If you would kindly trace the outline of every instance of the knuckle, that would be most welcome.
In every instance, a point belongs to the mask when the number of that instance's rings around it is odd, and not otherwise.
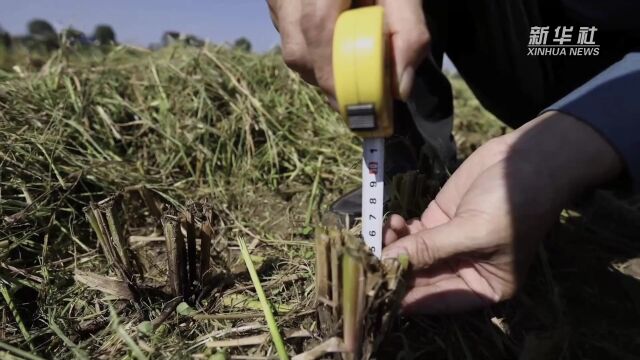
[[[300,26],[302,31],[302,35],[307,39],[312,39],[317,36],[320,31],[326,27],[326,24],[323,23],[323,19],[314,13],[306,13],[302,15]]]
[[[297,71],[301,71],[309,67],[307,61],[305,53],[302,47],[294,44],[283,44],[282,53],[283,60],[287,66],[293,70]]]
[[[405,31],[401,34],[398,34],[398,42],[395,44],[398,46],[396,51],[402,54],[412,62],[419,62],[427,53],[429,44],[431,40],[430,34],[427,29],[424,27],[418,30]]]
[[[329,15],[321,12],[311,11],[308,10],[303,12],[301,19],[300,25],[303,37],[308,41],[315,42],[331,33],[333,29],[332,20]]]
[[[426,27],[422,27],[416,31],[412,33],[412,42],[419,48],[426,48],[428,44],[429,44],[431,40],[431,36],[429,32]]]
[[[415,256],[418,264],[423,267],[427,267],[432,265],[437,259],[437,255],[434,248],[430,246],[426,238],[421,234],[417,238],[415,242]]]

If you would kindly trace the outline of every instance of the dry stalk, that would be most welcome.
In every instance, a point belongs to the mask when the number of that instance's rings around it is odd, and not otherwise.
[[[142,198],[150,213],[155,219],[160,220],[162,216],[161,205],[157,200],[155,196],[152,191],[148,188],[142,184],[139,189],[140,194]]]
[[[330,261],[328,255],[330,242],[330,238],[325,232],[321,232],[317,236],[315,244],[316,252],[316,301],[322,301],[320,302],[330,303],[329,272]]]
[[[408,261],[388,260],[381,262],[368,251],[361,239],[348,232],[335,229],[320,229],[316,235],[316,247],[317,253],[316,266],[317,306],[319,326],[324,338],[328,339],[337,333],[341,334],[344,346],[339,350],[343,359],[369,359],[377,348],[388,329],[398,309],[404,290],[402,276],[407,266]],[[335,327],[342,321],[342,329]]]
[[[91,202],[84,210],[86,216],[98,239],[98,243],[109,263],[113,268],[122,280],[126,283],[134,297],[137,298],[138,290],[134,280],[134,273],[128,243],[118,219],[114,208],[120,205],[121,198],[119,194],[108,198],[98,203]]]
[[[169,284],[173,295],[188,298],[188,292],[187,263],[184,238],[180,228],[179,220],[174,211],[170,211],[162,216],[162,223],[165,237],[168,260],[168,274]]]
[[[196,226],[192,209],[181,212],[181,224],[186,230],[186,236],[188,275],[188,286],[190,287],[199,280],[196,264]]]
[[[214,234],[213,221],[214,223],[213,212],[211,208],[205,208],[204,211],[205,220],[200,229],[201,248],[200,257],[200,280],[201,284],[205,284],[212,277],[210,256],[211,258],[211,244]]]
[[[343,235],[338,229],[330,229],[329,233],[331,246],[330,252],[331,272],[331,282],[332,294],[331,301],[332,299],[333,316],[337,318],[339,315],[337,310],[341,300],[340,295],[341,284],[340,278],[340,272],[341,268],[340,263],[340,256],[343,246]]]
[[[162,223],[167,249],[170,288],[174,296],[183,296],[187,302],[191,295],[207,289],[216,271],[211,262],[211,252],[215,233],[213,224],[214,220],[214,214],[212,208],[205,202],[193,203],[179,213],[173,209],[166,211],[162,218]],[[198,252],[197,238],[200,239],[200,251]]]

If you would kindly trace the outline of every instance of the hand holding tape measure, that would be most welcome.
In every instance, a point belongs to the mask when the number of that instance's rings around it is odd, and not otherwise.
[[[331,57],[334,25],[340,14],[352,7],[356,7],[376,3],[384,9],[384,13],[387,35],[392,54],[391,75],[391,91],[397,98],[406,99],[412,86],[415,70],[427,54],[428,43],[430,38],[425,19],[422,0],[380,0],[374,1],[352,0],[314,0],[302,1],[280,0],[268,0],[272,20],[281,36],[281,46],[283,58],[289,67],[299,73],[307,82],[319,86],[331,99],[334,95],[334,87]]]
[[[350,129],[363,138],[362,177],[362,236],[366,244],[375,255],[380,257],[382,249],[382,229],[384,218],[383,204],[384,194],[384,138],[393,135],[393,123],[391,107],[389,59],[384,28],[384,16],[382,6],[372,6],[343,12],[339,17],[334,30],[333,53],[333,67],[335,92],[339,110]]]

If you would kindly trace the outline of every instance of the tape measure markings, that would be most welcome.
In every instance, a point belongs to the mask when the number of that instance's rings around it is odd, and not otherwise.
[[[384,138],[364,138],[363,143],[362,172],[362,236],[366,244],[375,256],[380,257],[382,248],[382,236],[384,196]]]

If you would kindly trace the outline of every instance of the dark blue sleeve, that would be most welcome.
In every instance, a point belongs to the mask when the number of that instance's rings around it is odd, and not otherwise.
[[[622,59],[568,95],[549,107],[545,111],[556,110],[573,116],[588,124],[598,132],[615,148],[626,164],[627,169],[632,179],[635,191],[640,191],[640,52],[628,54]]]
[[[561,0],[564,7],[568,15],[580,20],[586,24],[596,26],[598,30],[611,31],[637,32],[640,31],[640,22],[638,19],[640,12],[640,1],[634,0]]]

